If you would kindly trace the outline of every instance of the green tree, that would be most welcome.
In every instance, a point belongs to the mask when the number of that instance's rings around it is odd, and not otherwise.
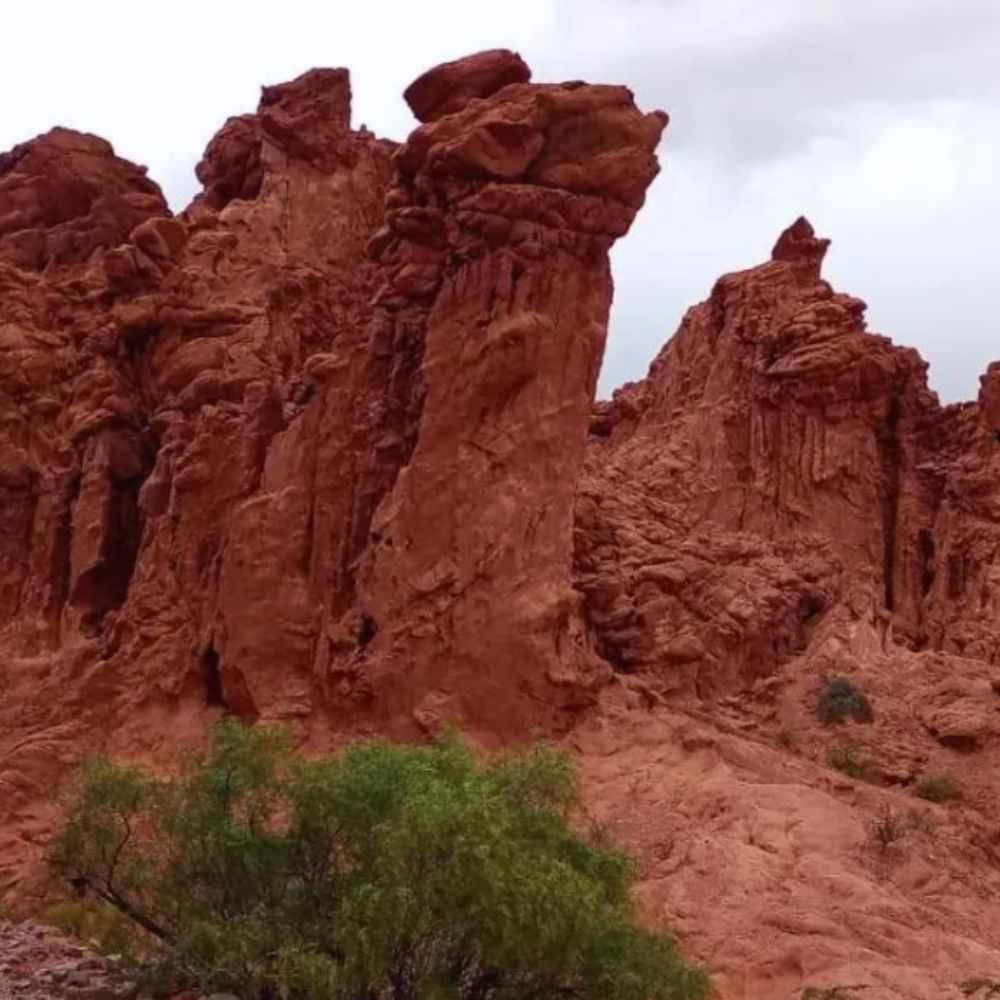
[[[175,780],[161,780],[99,757],[84,764],[52,860],[65,876],[123,912],[145,933],[151,957],[167,961],[195,985],[265,998],[372,1000],[698,1000],[709,995],[706,974],[683,961],[672,938],[640,928],[630,899],[635,867],[624,853],[574,832],[568,820],[578,803],[577,775],[567,755],[539,748],[482,763],[462,737],[448,733],[429,747],[395,746],[380,742],[361,743],[334,757],[304,761],[276,730],[224,723],[216,729],[207,751],[188,757]]]

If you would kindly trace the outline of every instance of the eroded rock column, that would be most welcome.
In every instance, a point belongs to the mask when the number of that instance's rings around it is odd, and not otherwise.
[[[667,119],[663,113],[641,114],[627,88],[581,84],[535,85],[520,57],[498,50],[434,69],[411,86],[406,95],[422,124],[396,154],[397,182],[387,198],[387,224],[372,245],[386,277],[380,300],[384,323],[422,338],[421,410],[412,455],[377,510],[371,526],[373,545],[360,566],[358,602],[366,628],[363,678],[380,716],[430,727],[449,716],[500,735],[586,702],[607,668],[589,652],[578,622],[578,596],[571,583],[573,498],[605,339],[612,288],[607,251],[628,229],[658,168],[654,153]]]

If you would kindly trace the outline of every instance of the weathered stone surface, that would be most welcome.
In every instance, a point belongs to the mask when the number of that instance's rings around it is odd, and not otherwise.
[[[313,71],[290,84],[265,90],[259,115],[239,119],[243,153],[233,152],[231,121],[210,146],[203,165],[208,190],[184,213],[171,219],[157,189],[101,141],[59,130],[18,149],[0,176],[0,217],[32,221],[39,254],[27,260],[22,223],[0,230],[0,668],[7,695],[0,709],[0,830],[12,815],[26,816],[48,782],[87,745],[148,746],[190,737],[226,708],[244,715],[292,715],[313,703],[310,646],[316,634],[316,597],[304,611],[299,597],[310,569],[289,511],[322,528],[311,479],[322,457],[317,439],[309,441],[311,460],[271,494],[261,484],[275,437],[304,420],[315,430],[327,402],[303,368],[312,355],[366,356],[375,280],[365,245],[382,220],[393,145],[349,129],[349,85],[345,71]],[[88,193],[57,212],[62,196],[43,194],[57,183]],[[5,866],[26,847],[2,832],[0,854]],[[326,437],[340,443],[345,423],[332,414]],[[253,568],[239,572],[242,544],[251,545]],[[340,385],[326,384],[332,399],[359,373],[343,373]],[[269,679],[266,699],[252,685],[259,670]],[[250,648],[255,656],[239,664],[240,650]],[[338,503],[350,484],[335,483]]]
[[[461,110],[473,99],[489,97],[507,85],[525,83],[531,79],[531,71],[518,54],[503,49],[484,51],[469,57],[436,66],[419,77],[404,91],[404,98],[418,120],[427,122]]]
[[[62,128],[57,128],[0,156],[0,260],[31,272],[84,262],[96,249],[124,242],[133,228],[151,216],[169,214],[158,186],[146,177],[145,169],[116,157],[109,143],[97,137]]]
[[[925,642],[938,481],[943,429],[938,403],[926,388],[925,365],[914,352],[865,331],[862,301],[834,292],[818,271],[827,246],[801,218],[778,241],[770,264],[719,279],[709,301],[689,311],[677,333],[653,363],[647,380],[624,387],[594,416],[590,474],[581,483],[577,521],[577,566],[591,621],[607,657],[624,671],[653,670],[669,685],[705,692],[727,690],[767,673],[806,648],[822,624],[848,616],[884,635],[891,621],[896,639],[915,646]],[[674,670],[671,644],[693,627],[706,647],[703,656],[679,658],[698,665]]]
[[[608,670],[592,653],[581,629],[571,571],[573,488],[584,454],[589,413],[604,342],[611,291],[607,250],[627,230],[657,169],[654,153],[666,116],[639,114],[624,87],[564,87],[522,84],[418,129],[396,154],[397,180],[387,199],[387,225],[372,241],[387,280],[380,294],[385,324],[396,340],[404,330],[417,332],[422,351],[419,426],[412,454],[372,519],[373,544],[360,565],[359,607],[374,632],[366,655],[365,682],[389,719],[421,707],[428,698],[493,734],[521,732],[528,720],[588,702]]]

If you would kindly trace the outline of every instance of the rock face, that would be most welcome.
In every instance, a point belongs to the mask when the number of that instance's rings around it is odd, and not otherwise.
[[[205,189],[183,213],[171,217],[157,188],[101,140],[57,129],[0,160],[0,643],[7,700],[0,709],[5,813],[32,808],[40,786],[86,745],[144,747],[198,732],[218,713],[301,721],[308,729],[372,727],[415,735],[454,715],[487,738],[510,738],[531,725],[561,726],[611,676],[585,634],[572,574],[572,510],[612,295],[607,251],[627,230],[658,167],[654,154],[667,116],[639,113],[625,87],[534,84],[519,56],[493,51],[433,70],[408,92],[424,123],[401,148],[350,128],[350,80],[344,70],[314,70],[286,85],[264,88],[257,113],[228,120],[196,169]]]
[[[530,69],[518,55],[507,50],[488,50],[455,62],[442,64],[429,70],[410,85],[404,93],[404,97],[417,119],[422,122],[428,122],[463,109],[472,99],[489,97],[507,85],[527,83],[531,76]]]
[[[864,332],[863,302],[833,291],[819,275],[826,242],[814,238],[809,224],[800,218],[778,241],[769,265],[719,279],[709,301],[691,310],[642,383],[626,386],[596,415],[590,474],[581,488],[577,524],[577,564],[590,618],[607,658],[626,671],[657,669],[670,685],[691,685],[700,693],[724,691],[769,673],[806,644],[819,623],[832,614],[875,625],[895,612],[899,627],[919,634],[924,600],[917,535],[932,531],[933,509],[922,466],[939,412],[917,354]]]
[[[649,862],[643,893],[652,914],[683,929],[699,952],[713,957],[720,993],[734,1000],[799,997],[806,987],[865,986],[864,997],[932,999],[957,994],[959,983],[1000,969],[1000,914],[993,902],[1000,880],[993,809],[1000,761],[1000,676],[997,672],[996,480],[1000,467],[993,368],[983,377],[981,402],[941,408],[926,386],[925,365],[915,353],[864,331],[864,303],[834,291],[819,273],[827,244],[800,218],[777,240],[770,263],[719,279],[708,301],[691,309],[642,382],[625,386],[593,411],[587,466],[578,486],[574,561],[590,633],[622,682],[621,690],[574,735],[597,814]],[[814,708],[822,678],[849,675],[874,699],[876,722],[833,732],[817,723]],[[912,789],[922,773],[960,775],[966,805],[915,809]],[[885,856],[872,846],[872,823],[889,812],[898,819],[901,843]],[[839,748],[868,781],[846,779],[828,764]]]
[[[833,291],[819,272],[828,241],[816,239],[808,222],[800,218],[778,238],[770,264],[719,279],[708,302],[693,308],[651,367],[648,378],[620,389],[611,403],[596,406],[588,470],[580,486],[576,525],[576,564],[590,623],[606,658],[625,672],[652,671],[669,687],[724,693],[772,672],[830,629],[868,634],[875,648],[940,649],[994,662],[997,652],[991,593],[992,535],[997,519],[986,483],[1000,455],[990,424],[994,374],[983,376],[983,404],[941,407],[926,385],[926,366],[916,353],[864,331],[864,302]],[[970,614],[968,595],[978,594],[979,610]]]
[[[30,272],[81,264],[97,249],[125,242],[134,228],[149,218],[170,214],[158,186],[145,176],[145,170],[115,156],[110,144],[97,137],[57,128],[0,156],[0,260]]]
[[[362,667],[364,685],[389,720],[414,706],[417,720],[431,723],[447,713],[484,725],[492,733],[517,733],[541,713],[585,703],[606,672],[582,631],[571,571],[574,485],[582,460],[612,294],[607,253],[616,238],[625,234],[657,169],[653,153],[667,118],[638,113],[624,87],[508,85],[493,97],[453,109],[463,83],[449,89],[452,112],[416,130],[395,156],[396,182],[387,197],[387,226],[373,238],[374,253],[388,279],[379,296],[386,336],[416,343],[422,357],[416,433],[406,463],[371,520],[372,544],[360,564],[358,602],[373,637]],[[474,60],[468,69],[443,67],[415,84],[454,76],[482,94],[486,89]]]
[[[832,289],[820,274],[828,244],[801,218],[778,238],[768,264],[720,279],[706,302],[691,309],[644,379],[594,404],[612,291],[607,252],[627,232],[653,178],[666,115],[641,113],[624,87],[533,83],[521,57],[498,49],[429,70],[405,94],[420,124],[401,147],[351,129],[347,71],[317,70],[264,91],[257,112],[228,120],[196,168],[204,189],[185,211],[172,216],[155,184],[98,138],[56,129],[0,157],[0,810],[0,877],[11,885],[33,877],[52,818],[51,783],[88,748],[151,758],[200,735],[221,714],[290,721],[314,748],[366,731],[418,737],[454,717],[489,744],[540,732],[564,737],[582,756],[590,803],[648,863],[643,890],[651,918],[678,926],[713,967],[723,1000],[799,997],[803,989],[870,980],[866,999],[937,998],[961,978],[1000,972],[997,832],[986,818],[1000,765],[1000,572],[1000,373],[990,366],[978,402],[941,408],[918,355],[864,329],[864,303]],[[891,875],[856,858],[867,822],[930,768],[962,773],[967,804],[933,809],[949,848],[945,860],[925,836]],[[812,716],[819,679],[837,672],[860,678],[876,700],[875,726],[851,731],[877,759],[876,784],[854,785],[826,767],[829,735]]]

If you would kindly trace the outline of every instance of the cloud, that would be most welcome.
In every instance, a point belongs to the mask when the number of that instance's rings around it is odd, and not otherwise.
[[[856,113],[850,132],[814,138],[792,153],[726,172],[711,153],[703,160],[694,151],[667,156],[667,167],[632,234],[615,249],[616,298],[614,336],[610,344],[603,379],[606,390],[633,375],[633,359],[654,352],[663,341],[662,312],[648,307],[650,301],[674,303],[679,314],[685,304],[703,298],[717,275],[766,260],[777,233],[801,211],[809,216],[822,234],[834,239],[824,270],[834,285],[869,302],[869,327],[918,348],[931,365],[931,382],[948,401],[976,395],[979,374],[1000,352],[1000,329],[994,305],[998,258],[995,235],[1000,229],[1000,201],[995,194],[999,166],[1000,105],[948,101],[909,111]]]
[[[962,0],[946,5],[934,0],[709,0],[626,0],[614,8],[606,2],[560,0],[573,32],[591,40],[587,56],[609,74],[627,68],[629,82],[643,101],[667,100],[674,110],[673,148],[679,152],[690,147],[708,149],[736,164],[786,154],[824,128],[844,126],[844,111],[860,104],[883,104],[905,109],[933,100],[999,98],[1000,77],[992,67],[1000,32],[1000,6],[993,0]],[[606,32],[609,17],[618,28]]]
[[[1000,329],[990,305],[998,271],[992,235],[1000,219],[995,177],[1000,176],[1000,77],[993,69],[993,52],[1000,51],[1000,6],[989,0],[966,0],[945,6],[925,0],[751,3],[735,0],[699,4],[626,2],[622,7],[641,14],[642,30],[624,43],[631,53],[631,81],[640,97],[665,104],[673,113],[662,151],[666,168],[632,237],[615,251],[618,291],[612,336],[602,379],[604,391],[633,374],[634,359],[652,353],[663,338],[646,303],[655,299],[678,311],[707,292],[716,275],[762,261],[780,229],[801,212],[834,241],[825,272],[835,284],[869,301],[869,325],[919,349],[931,365],[931,383],[947,401],[976,395],[979,372],[1000,353]],[[583,18],[599,16],[602,3],[583,6]],[[623,54],[605,51],[604,58],[614,65]]]
[[[616,294],[602,389],[641,375],[687,306],[705,296],[718,274],[764,261],[779,230],[800,213],[834,241],[826,271],[834,284],[869,301],[871,326],[919,349],[931,363],[931,382],[947,400],[975,395],[978,374],[1000,350],[993,300],[998,256],[993,237],[1000,222],[1000,76],[993,67],[1000,44],[1000,4],[993,0],[606,0],[507,0],[503,3],[310,0],[203,0],[139,5],[125,0],[52,0],[5,9],[5,58],[0,66],[4,113],[0,118],[0,150],[59,123],[103,134],[125,156],[147,165],[177,208],[196,190],[192,169],[207,141],[227,116],[254,109],[261,84],[283,81],[314,65],[348,65],[352,71],[356,122],[399,140],[414,124],[400,96],[407,83],[430,65],[477,49],[504,44],[522,51],[540,79],[588,79],[628,83],[644,108],[662,107],[672,115],[661,152],[665,165],[632,232],[614,251]]]

